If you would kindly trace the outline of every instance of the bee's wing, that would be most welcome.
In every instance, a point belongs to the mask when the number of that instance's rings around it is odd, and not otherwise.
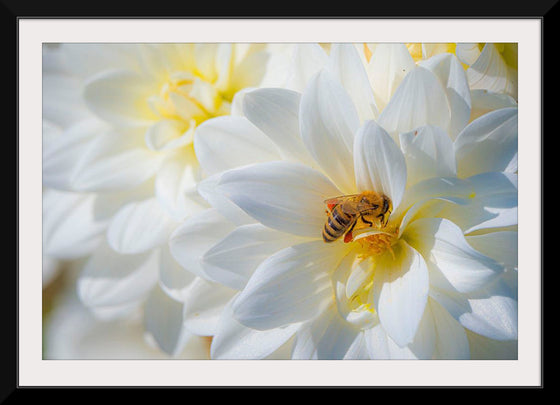
[[[360,194],[353,194],[351,195],[343,195],[335,197],[334,197],[324,200],[324,203],[328,205],[336,205],[340,204],[344,202],[356,200],[359,195]]]
[[[358,202],[359,194],[354,194],[350,195],[344,195],[327,199],[324,202],[332,212],[335,206],[340,205],[343,211],[348,214],[354,214],[359,211],[359,204]]]
[[[379,208],[379,205],[370,203],[363,203],[360,202],[356,203],[356,210],[361,213],[364,212],[375,210]]]

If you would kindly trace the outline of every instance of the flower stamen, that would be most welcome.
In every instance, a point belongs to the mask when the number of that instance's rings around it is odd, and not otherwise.
[[[379,255],[383,253],[388,250],[391,254],[394,260],[395,256],[392,247],[396,240],[397,233],[378,232],[372,235],[360,238],[357,241],[362,247],[364,251],[362,254],[364,257],[375,256]]]

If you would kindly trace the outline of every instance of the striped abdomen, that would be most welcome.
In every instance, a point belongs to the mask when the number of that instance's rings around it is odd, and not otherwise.
[[[336,240],[342,236],[350,227],[355,220],[356,220],[356,216],[352,215],[346,213],[342,210],[340,205],[336,205],[332,210],[329,215],[327,220],[325,223],[322,234],[324,242],[332,242]]]

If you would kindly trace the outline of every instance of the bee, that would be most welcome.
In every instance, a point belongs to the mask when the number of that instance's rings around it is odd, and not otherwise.
[[[324,241],[328,243],[335,241],[345,234],[344,242],[347,243],[353,240],[352,232],[359,218],[371,227],[375,224],[377,228],[382,228],[386,226],[392,210],[392,203],[389,197],[383,194],[372,191],[366,191],[359,194],[345,195],[328,199],[324,201],[329,210],[327,211],[328,217],[325,223],[322,234]]]

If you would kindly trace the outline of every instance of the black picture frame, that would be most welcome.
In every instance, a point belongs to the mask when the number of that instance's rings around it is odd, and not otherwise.
[[[10,155],[13,159],[3,159],[12,171],[15,184],[11,198],[15,203],[15,213],[12,217],[15,227],[15,237],[8,256],[15,257],[15,263],[4,270],[0,278],[1,293],[0,300],[5,328],[3,334],[1,365],[3,371],[0,386],[0,403],[16,403],[36,393],[40,387],[19,387],[18,382],[18,308],[17,304],[18,278],[18,177],[17,162],[18,150],[17,105],[18,21],[22,18],[194,18],[200,19],[211,18],[317,18],[381,18],[385,19],[398,18],[538,18],[542,20],[542,77],[552,77],[550,63],[547,68],[544,62],[552,58],[545,58],[545,43],[552,47],[557,20],[558,0],[544,0],[525,2],[474,0],[467,2],[435,2],[401,1],[397,3],[370,4],[362,11],[363,5],[339,5],[336,9],[323,5],[304,11],[297,7],[288,7],[285,3],[268,4],[263,9],[248,7],[243,12],[238,4],[231,3],[220,10],[222,14],[216,14],[215,7],[206,5],[206,10],[193,10],[182,2],[159,1],[155,3],[124,1],[97,1],[93,2],[59,1],[39,2],[0,0],[1,29],[10,47],[8,60],[4,60],[4,68],[8,69],[8,80],[4,83],[10,95],[5,106],[9,107],[10,129],[5,136],[14,141],[15,153]],[[544,103],[544,96],[552,94],[558,85],[554,79],[543,88],[542,118],[544,134],[544,110],[552,108],[553,104]],[[544,389],[544,327],[541,331],[541,385],[537,387],[516,387]],[[55,399],[56,392],[47,389],[41,392],[41,400]],[[541,291],[543,314],[541,326],[544,322],[544,276],[541,266]],[[544,234],[543,230],[541,251],[542,263],[544,263]],[[104,393],[96,391],[92,399],[100,398]],[[542,148],[544,152],[544,139],[541,134]],[[217,387],[192,387],[197,388],[221,388]],[[244,388],[264,388],[260,387],[239,387]],[[45,394],[55,394],[46,398]],[[544,153],[541,161],[544,166]],[[542,213],[545,207],[541,202]],[[336,388],[353,388],[349,387],[331,387]],[[544,169],[542,181],[544,186]],[[141,395],[147,394],[144,390]]]

